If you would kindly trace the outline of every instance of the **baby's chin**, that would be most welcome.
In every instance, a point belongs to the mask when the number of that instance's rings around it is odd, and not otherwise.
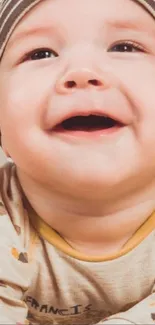
[[[58,191],[68,194],[68,195],[77,199],[94,200],[114,200],[117,198],[121,198],[125,195],[135,195],[135,192],[142,190],[152,181],[151,174],[153,173],[148,174],[147,166],[142,165],[130,164],[122,164],[122,161],[112,161],[105,165],[103,161],[94,162],[94,160],[89,162],[89,164],[84,164],[84,161],[79,161],[78,159],[77,164],[65,166],[63,166],[63,178],[62,175],[60,166],[57,166],[57,170],[51,172],[51,184],[56,184]],[[53,183],[53,174],[55,179]],[[49,183],[49,177],[47,181]]]
[[[91,166],[83,168],[79,166],[78,171],[75,167],[69,170],[66,169],[63,178],[60,173],[55,172],[51,171],[51,175],[48,174],[48,178],[46,181],[51,187],[53,191],[64,194],[76,199],[89,200],[102,200],[111,198],[112,199],[116,198],[119,194],[121,197],[129,186],[132,181],[130,178],[130,174],[121,173],[117,173],[117,178],[116,176],[116,172],[114,171],[100,166],[100,170],[94,166],[91,169]]]
[[[113,199],[119,195],[132,191],[136,187],[145,186],[153,172],[154,165],[150,163],[152,160],[148,159],[149,153],[148,149],[142,151],[131,131],[125,128],[123,136],[118,136],[116,141],[115,137],[107,141],[86,141],[84,144],[82,140],[74,142],[58,138],[43,136],[40,131],[39,136],[29,138],[24,138],[27,145],[23,146],[23,141],[19,142],[17,138],[18,150],[11,151],[14,153],[13,159],[23,174],[27,175],[28,181],[34,180],[36,185],[42,185],[50,191],[54,191],[60,193],[65,193],[71,197],[93,200],[106,199],[110,198]]]

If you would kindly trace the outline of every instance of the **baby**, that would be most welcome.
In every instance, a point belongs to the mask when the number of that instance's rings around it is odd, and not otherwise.
[[[0,11],[0,114],[1,146],[9,160],[0,171],[0,324],[84,325],[105,324],[155,324],[155,318],[155,0],[1,0]]]

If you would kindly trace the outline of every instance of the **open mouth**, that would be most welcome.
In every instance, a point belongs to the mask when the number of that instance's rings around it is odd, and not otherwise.
[[[75,116],[67,119],[63,121],[54,128],[54,131],[77,131],[90,132],[102,130],[110,129],[123,126],[121,123],[109,117],[105,116],[90,115],[88,116]]]

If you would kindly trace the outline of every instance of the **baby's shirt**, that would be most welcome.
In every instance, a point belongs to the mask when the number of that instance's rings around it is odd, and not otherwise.
[[[155,229],[155,214],[153,214],[128,242],[121,251],[113,256],[103,257],[91,257],[83,255],[72,248],[53,230],[39,218],[25,200],[16,175],[16,167],[12,164],[6,164],[0,171],[0,189],[1,193],[0,202],[0,324],[56,324],[64,325],[117,324],[155,324],[155,318]]]

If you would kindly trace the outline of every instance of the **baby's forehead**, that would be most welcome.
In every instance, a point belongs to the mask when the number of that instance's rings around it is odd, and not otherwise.
[[[8,41],[15,29],[17,25],[25,16],[28,13],[35,8],[35,6],[39,5],[39,4],[43,5],[48,0],[0,0],[0,56],[1,58],[4,51]],[[123,0],[126,1],[130,1],[134,2],[138,4],[147,11],[155,18],[155,1],[153,0]],[[79,3],[79,7],[80,6],[82,5],[82,1],[76,0],[74,0],[74,4]],[[70,18],[72,14],[68,6],[66,12],[70,13]],[[109,3],[114,1],[115,0],[110,0],[106,3],[108,3],[108,9],[109,7]],[[98,6],[99,5],[98,0],[96,0],[96,6]],[[50,1],[54,2],[57,0],[51,0]],[[60,0],[61,3],[61,1],[65,2],[65,0]],[[90,2],[88,0],[88,7]],[[116,11],[115,16],[117,16],[117,12]],[[33,17],[33,18],[35,22],[35,17]]]

